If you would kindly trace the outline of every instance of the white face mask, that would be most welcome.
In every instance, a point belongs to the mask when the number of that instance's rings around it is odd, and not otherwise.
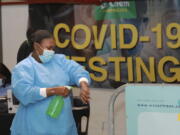
[[[3,84],[3,79],[0,78],[0,88]]]

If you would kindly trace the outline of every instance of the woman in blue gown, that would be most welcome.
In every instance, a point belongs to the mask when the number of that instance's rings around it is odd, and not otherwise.
[[[68,60],[64,55],[60,54],[55,54],[53,50],[55,42],[52,35],[48,31],[44,30],[38,30],[32,35],[33,47],[33,51],[31,55],[16,65],[12,73],[12,89],[14,94],[20,102],[19,108],[16,114],[11,127],[11,135],[77,135],[77,131],[75,123],[72,112],[72,107],[69,95],[69,91],[65,86],[76,84],[81,89],[80,96],[83,102],[88,103],[90,96],[89,87],[90,79],[89,74],[83,67],[72,60]],[[55,95],[59,95],[64,96],[64,106],[62,111],[60,115],[56,119],[51,117],[46,114],[46,111],[50,102]]]

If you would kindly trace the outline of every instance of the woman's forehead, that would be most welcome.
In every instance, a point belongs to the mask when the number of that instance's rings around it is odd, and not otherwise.
[[[54,39],[52,38],[46,38],[42,40],[41,43],[42,44],[48,44],[55,43]]]
[[[50,47],[55,45],[55,42],[53,38],[46,38],[42,40],[40,45],[44,47]]]

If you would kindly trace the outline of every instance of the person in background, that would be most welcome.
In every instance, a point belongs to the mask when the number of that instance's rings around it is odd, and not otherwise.
[[[77,131],[75,123],[72,112],[72,107],[69,95],[69,90],[64,86],[74,85],[74,84],[80,87],[81,90],[80,95],[81,98],[84,103],[89,103],[90,95],[89,85],[90,83],[90,77],[88,72],[80,65],[74,61],[66,59],[65,55],[61,54],[55,54],[53,50],[55,46],[54,38],[50,32],[46,30],[37,30],[32,36],[33,46],[33,50],[32,54],[17,64],[13,70],[12,75],[12,89],[14,94],[20,102],[19,108],[16,114],[11,127],[11,135],[77,135]],[[62,111],[60,115],[55,119],[50,117],[45,113],[48,107],[50,102],[55,95],[59,95],[64,97],[64,106]]]
[[[2,63],[0,63],[0,96],[7,96],[7,90],[11,88],[11,73],[7,67]]]
[[[3,135],[8,135],[10,134],[10,130],[9,127],[11,126],[12,120],[14,116],[14,114],[9,114],[8,111],[8,107],[7,98],[8,100],[7,94],[7,90],[10,90],[11,88],[11,73],[7,67],[2,63],[0,63],[0,134]]]

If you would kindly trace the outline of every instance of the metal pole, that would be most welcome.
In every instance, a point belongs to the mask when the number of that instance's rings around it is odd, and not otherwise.
[[[122,86],[115,90],[115,91],[112,95],[109,102],[108,111],[108,135],[115,135],[114,119],[114,108],[115,102],[118,96],[125,91],[125,86],[127,85],[122,85]]]

